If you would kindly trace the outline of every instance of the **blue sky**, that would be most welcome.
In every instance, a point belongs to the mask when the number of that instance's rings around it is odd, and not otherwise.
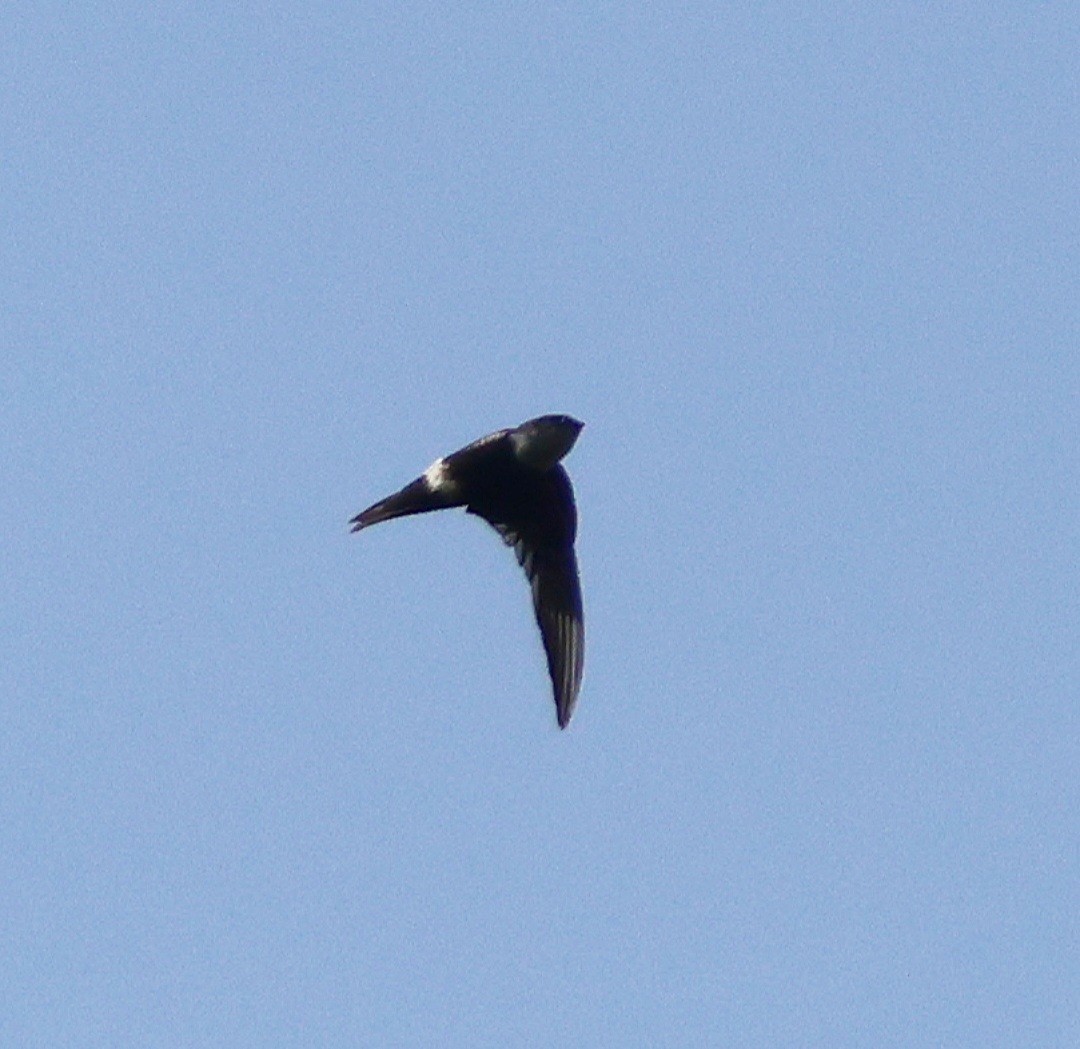
[[[315,3],[239,11],[215,5],[10,5],[0,17],[2,491],[0,814],[0,1042],[23,1046],[1074,1046],[1080,1043],[1079,642],[1080,238],[1080,16],[1067,4],[484,5]],[[431,515],[348,536],[347,518],[468,440],[549,410],[573,413],[588,424],[567,462],[578,496],[587,644],[584,690],[571,728],[559,733],[524,577],[495,533],[463,514]]]

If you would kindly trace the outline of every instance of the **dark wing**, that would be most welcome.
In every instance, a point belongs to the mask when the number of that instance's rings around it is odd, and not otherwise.
[[[569,479],[560,466],[544,475],[543,481],[532,494],[528,514],[507,514],[508,520],[495,520],[483,513],[506,543],[512,547],[531,584],[534,610],[541,634],[553,687],[559,726],[565,729],[573,712],[582,680],[584,649],[583,605],[573,542],[576,530],[576,513]]]
[[[500,456],[509,454],[505,439],[510,430],[504,429],[488,435],[436,461],[426,473],[392,495],[374,504],[350,520],[354,532],[384,521],[404,516],[464,505],[465,501],[458,490],[459,485],[467,482],[479,471],[482,475],[493,460],[497,462]],[[440,467],[445,480],[441,486],[433,484],[432,474]]]
[[[351,530],[355,532],[372,525],[399,517],[429,512],[455,506],[462,505],[462,500],[447,491],[437,491],[432,488],[426,477],[421,476],[396,493],[374,504],[350,520]]]
[[[554,691],[558,722],[561,728],[566,728],[576,703],[583,671],[584,641],[583,611],[576,559],[573,547],[539,551],[532,559],[533,572],[531,578],[534,609],[541,632]]]

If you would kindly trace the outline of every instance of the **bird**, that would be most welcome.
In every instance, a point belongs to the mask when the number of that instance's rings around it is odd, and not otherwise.
[[[584,638],[583,607],[575,548],[577,513],[571,481],[561,462],[576,442],[584,424],[567,414],[549,414],[491,433],[450,454],[436,459],[426,471],[399,491],[371,505],[349,521],[352,533],[398,517],[458,507],[485,520],[514,551],[531,585],[533,606],[546,656],[559,728],[566,729],[575,708],[583,674]]]

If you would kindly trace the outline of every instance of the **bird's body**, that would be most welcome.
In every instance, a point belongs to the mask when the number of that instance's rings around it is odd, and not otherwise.
[[[351,519],[354,531],[397,517],[459,506],[489,522],[512,548],[531,582],[535,614],[541,631],[554,691],[558,723],[565,728],[576,702],[583,669],[583,612],[574,545],[577,522],[571,482],[559,461],[571,450],[583,424],[563,414],[535,418],[515,428],[498,431],[436,461],[415,481]]]

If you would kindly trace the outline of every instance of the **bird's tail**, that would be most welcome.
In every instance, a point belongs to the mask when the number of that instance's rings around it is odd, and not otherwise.
[[[425,477],[420,477],[396,493],[374,504],[350,520],[351,531],[355,532],[367,527],[398,517],[428,512],[458,505],[443,492],[432,490]]]

